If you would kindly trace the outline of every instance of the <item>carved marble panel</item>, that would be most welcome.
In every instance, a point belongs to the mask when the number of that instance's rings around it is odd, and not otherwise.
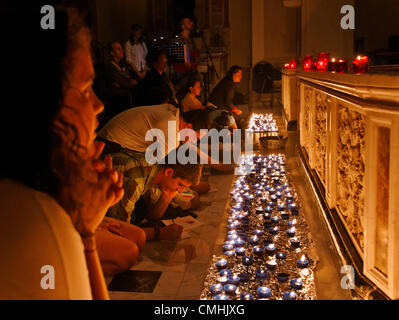
[[[364,185],[365,163],[365,116],[357,111],[339,103],[338,109],[337,130],[337,206],[348,229],[359,246],[363,251],[364,245],[364,229],[363,225],[364,211]]]
[[[301,126],[301,130],[303,130],[303,134],[304,139],[303,141],[304,145],[303,146],[309,155],[310,151],[310,118],[312,110],[312,106],[313,100],[312,102],[313,93],[314,89],[310,87],[305,85],[304,88],[304,104],[303,117]]]
[[[328,96],[320,91],[316,91],[315,96],[315,160],[315,168],[318,173],[321,180],[324,185],[326,184],[326,160],[327,126],[328,98]]]

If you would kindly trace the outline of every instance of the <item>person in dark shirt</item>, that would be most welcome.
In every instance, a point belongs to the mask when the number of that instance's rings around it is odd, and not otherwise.
[[[108,98],[109,103],[106,112],[108,119],[132,106],[135,93],[135,89],[138,83],[134,76],[134,72],[127,64],[124,59],[124,52],[120,42],[111,42],[108,47],[109,53],[112,58],[107,68],[107,76]]]
[[[238,116],[243,112],[234,106],[234,98],[236,90],[236,84],[240,82],[242,78],[242,67],[235,65],[230,68],[226,75],[216,86],[212,91],[210,96],[207,102],[217,107],[217,108],[224,109],[231,112],[236,116]]]
[[[147,62],[150,68],[145,77],[139,85],[137,92],[137,96],[135,105],[140,106],[153,105],[162,104],[166,102],[177,102],[175,98],[175,91],[173,85],[166,76],[165,71],[168,65],[166,55],[164,51],[151,51],[147,57]]]

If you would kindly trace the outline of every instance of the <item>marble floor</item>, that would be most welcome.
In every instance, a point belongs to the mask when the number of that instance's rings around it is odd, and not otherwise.
[[[199,299],[212,255],[218,253],[224,241],[227,216],[226,206],[228,205],[229,193],[234,176],[230,174],[212,174],[205,172],[205,178],[210,183],[212,192],[202,196],[200,209],[193,211],[198,215],[198,219],[201,225],[188,231],[188,237],[178,241],[156,241],[147,243],[140,260],[131,270],[136,271],[146,271],[155,285],[149,290],[110,291],[111,299],[129,300],[195,300]],[[300,160],[297,147],[299,140],[299,135],[297,131],[286,131],[282,115],[281,105],[277,102],[272,109],[270,104],[260,99],[254,106],[254,111],[267,113],[272,112],[277,120],[281,131],[289,136],[285,151],[287,158],[287,168],[290,173],[290,179],[295,187],[316,248],[312,255],[317,258],[317,266],[315,270],[315,277],[317,298],[323,300],[346,300],[350,299],[349,291],[341,289],[340,284],[341,278],[339,260],[334,249],[320,210]],[[106,283],[111,284],[112,279],[108,278]]]

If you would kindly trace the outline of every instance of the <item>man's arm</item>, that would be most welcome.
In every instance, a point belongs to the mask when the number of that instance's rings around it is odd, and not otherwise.
[[[178,191],[168,190],[162,190],[161,188],[161,195],[159,199],[156,203],[152,205],[150,204],[148,208],[147,219],[150,220],[157,220],[161,219],[172,199],[176,196],[177,192]]]

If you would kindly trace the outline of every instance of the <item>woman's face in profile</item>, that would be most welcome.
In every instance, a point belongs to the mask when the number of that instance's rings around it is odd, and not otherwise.
[[[104,106],[92,90],[92,86],[94,78],[94,71],[90,52],[86,49],[79,49],[75,54],[71,69],[67,75],[68,83],[63,86],[64,98],[63,105],[61,109],[61,118],[68,123],[75,127],[77,131],[78,139],[79,144],[87,150],[83,157],[92,157],[95,152],[95,148],[94,141],[96,137],[96,129],[98,125],[97,115],[103,111]]]
[[[196,97],[200,95],[201,93],[201,85],[199,81],[198,81],[191,87],[190,88],[190,92]]]
[[[237,72],[233,74],[233,82],[237,83],[241,82],[242,76],[242,70],[238,70]]]

